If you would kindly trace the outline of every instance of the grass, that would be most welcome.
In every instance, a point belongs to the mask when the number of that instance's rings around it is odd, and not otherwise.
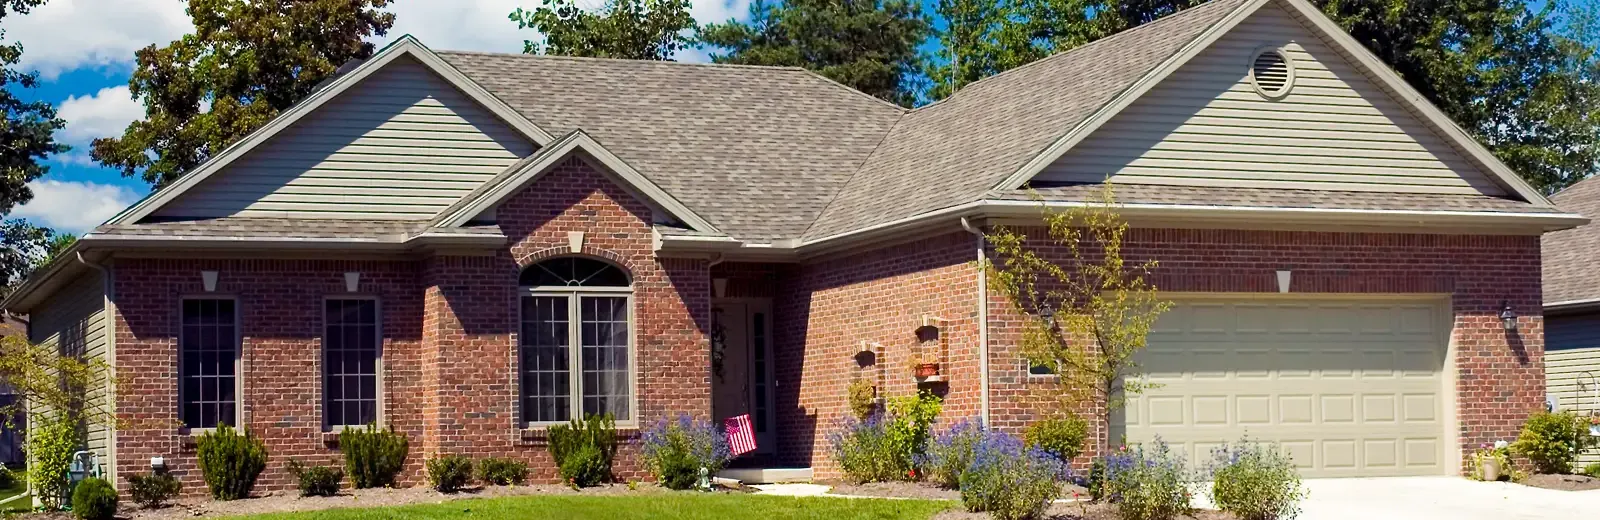
[[[312,512],[268,514],[236,518],[252,520],[313,520],[446,519],[563,519],[578,520],[643,519],[754,519],[759,520],[804,519],[923,520],[952,506],[950,502],[914,500],[896,500],[730,495],[665,494],[652,496],[532,496],[489,499],[470,499],[433,504],[363,509],[338,509]]]

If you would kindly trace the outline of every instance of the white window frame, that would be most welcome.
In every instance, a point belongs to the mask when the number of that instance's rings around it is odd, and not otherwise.
[[[568,304],[569,410],[575,419],[582,419],[585,415],[582,404],[581,300],[585,296],[604,297],[623,297],[627,316],[628,392],[626,397],[629,413],[628,419],[615,419],[617,427],[637,427],[640,413],[638,406],[638,371],[639,361],[636,338],[638,329],[634,301],[632,285],[624,287],[612,286],[549,286],[521,287],[518,293],[517,327],[513,339],[517,360],[516,389],[518,414],[526,429],[540,429],[555,425],[567,424],[567,421],[528,421],[525,406],[526,389],[522,386],[524,349],[521,337],[524,297],[565,297]]]
[[[321,367],[319,378],[319,406],[323,430],[329,432],[339,432],[348,427],[363,427],[367,425],[335,425],[330,423],[328,408],[328,398],[327,385],[329,373],[327,335],[328,326],[327,317],[327,303],[336,300],[365,300],[374,302],[377,349],[377,358],[374,366],[376,381],[375,389],[376,394],[374,424],[380,428],[386,427],[385,371],[385,344],[387,339],[384,333],[384,308],[382,299],[378,295],[352,294],[326,295],[319,308],[321,328],[318,335],[319,351]]]
[[[184,335],[184,308],[186,302],[198,300],[226,300],[234,302],[234,342],[235,350],[234,369],[235,413],[234,422],[241,423],[228,425],[234,428],[242,428],[244,423],[245,385],[244,349],[242,323],[243,308],[240,299],[236,294],[180,294],[177,307],[177,343],[175,347],[177,370],[177,415],[182,428],[194,434],[214,431],[216,427],[189,427],[187,419],[184,385],[187,374],[183,367],[184,347],[185,340]]]

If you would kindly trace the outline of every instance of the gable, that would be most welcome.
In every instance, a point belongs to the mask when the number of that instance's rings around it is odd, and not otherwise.
[[[1036,184],[1113,182],[1135,184],[1407,193],[1506,195],[1506,190],[1358,67],[1276,2],[1268,2],[1046,167],[1031,180]],[[1280,49],[1295,70],[1291,91],[1275,100],[1259,93],[1249,75],[1252,59],[1263,49]]]
[[[528,138],[412,56],[401,55],[156,211],[153,216],[167,218],[234,217],[387,219],[429,219],[536,148]]]

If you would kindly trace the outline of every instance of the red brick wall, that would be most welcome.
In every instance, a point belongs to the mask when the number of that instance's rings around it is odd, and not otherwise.
[[[814,467],[817,478],[838,478],[838,469],[829,455],[826,435],[847,412],[846,387],[855,376],[879,380],[879,396],[910,395],[918,389],[907,362],[911,350],[920,343],[916,333],[925,315],[948,319],[940,331],[948,343],[949,357],[942,360],[942,370],[951,381],[929,386],[946,397],[944,418],[976,417],[979,413],[976,298],[976,237],[962,231],[858,253],[836,255],[789,267],[780,273],[775,306],[778,390],[777,397],[780,460],[787,465]],[[860,367],[855,357],[865,341],[882,344],[875,365]]]
[[[1498,236],[1151,229],[1136,229],[1129,233],[1124,258],[1160,261],[1152,283],[1165,292],[1277,292],[1276,270],[1293,270],[1292,293],[1429,293],[1450,295],[1454,322],[1452,341],[1457,353],[1457,405],[1463,456],[1480,443],[1513,438],[1529,412],[1544,403],[1539,237],[1530,236]],[[997,294],[990,302],[991,382],[993,386],[993,425],[1016,432],[1034,418],[1026,396],[1039,383],[1029,384],[1015,348],[1020,328],[1016,315]],[[1520,316],[1519,334],[1508,337],[1497,318],[1502,300],[1508,301]],[[1035,244],[1044,243],[1037,228],[1030,237]]]
[[[189,444],[177,421],[177,316],[180,296],[203,293],[200,270],[219,271],[217,294],[238,296],[244,337],[246,426],[265,438],[271,459],[258,490],[276,490],[294,487],[282,465],[292,457],[312,462],[338,461],[338,450],[323,443],[321,406],[321,296],[345,294],[343,272],[361,271],[362,292],[383,297],[385,420],[413,439],[406,483],[420,482],[422,460],[443,453],[518,457],[530,462],[536,480],[554,481],[555,469],[538,434],[520,429],[515,332],[519,267],[570,252],[568,231],[585,232],[582,254],[606,259],[628,268],[634,283],[637,424],[644,426],[681,411],[703,418],[710,416],[710,362],[707,336],[710,285],[706,260],[656,259],[652,251],[651,210],[583,161],[573,158],[499,206],[497,220],[510,241],[505,250],[482,256],[433,256],[419,260],[373,261],[124,259],[115,262],[117,317],[117,367],[130,384],[118,402],[118,412],[128,423],[117,436],[120,477],[147,470],[149,457],[163,455],[193,495],[205,491]],[[637,459],[636,427],[626,430],[615,473],[624,480],[648,477]]]

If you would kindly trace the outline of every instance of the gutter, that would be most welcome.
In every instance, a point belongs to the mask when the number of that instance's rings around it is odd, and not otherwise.
[[[976,236],[976,247],[978,264],[977,279],[978,342],[978,349],[980,380],[980,422],[986,429],[990,424],[990,365],[988,327],[988,305],[986,245],[986,238],[982,231],[978,230],[972,225],[967,217],[961,217],[960,222],[963,229]]]
[[[1548,302],[1543,305],[1543,312],[1546,314],[1565,314],[1591,310],[1600,310],[1600,298],[1591,298],[1589,299],[1570,300],[1555,302]]]

